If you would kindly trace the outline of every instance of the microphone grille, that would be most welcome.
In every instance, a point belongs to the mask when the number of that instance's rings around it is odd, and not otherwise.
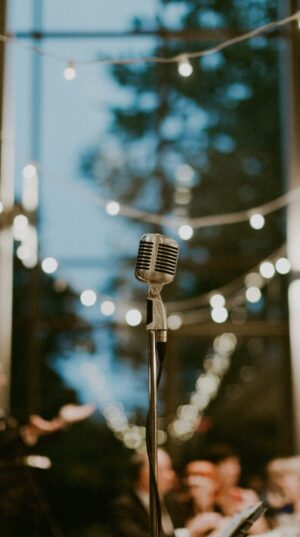
[[[162,243],[158,245],[158,249],[156,262],[155,269],[158,272],[169,274],[172,276],[175,276],[177,262],[178,256],[178,247],[177,247]]]
[[[153,242],[140,240],[139,246],[136,265],[136,269],[139,270],[150,270],[152,253],[153,249]]]

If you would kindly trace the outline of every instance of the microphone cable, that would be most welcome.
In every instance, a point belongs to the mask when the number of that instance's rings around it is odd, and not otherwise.
[[[155,473],[154,462],[153,458],[151,437],[150,418],[149,410],[148,409],[146,424],[146,446],[149,464],[151,490],[152,490],[154,496],[157,515],[158,523],[158,535],[160,535],[162,531],[161,510],[161,505],[157,481]],[[157,375],[156,384],[157,390],[159,387],[163,371],[164,361],[166,354],[166,342],[157,342],[156,346],[158,361],[158,371]]]

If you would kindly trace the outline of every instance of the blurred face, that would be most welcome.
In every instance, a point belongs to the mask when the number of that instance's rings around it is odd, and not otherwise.
[[[197,511],[209,511],[213,510],[214,503],[215,499],[216,487],[216,482],[209,477],[203,476],[187,476],[187,484],[189,491],[190,496]]]
[[[173,469],[171,459],[167,453],[159,449],[157,453],[158,480],[158,488],[161,495],[165,494],[173,489],[175,482],[176,475]],[[145,491],[149,491],[149,465],[147,459],[145,455],[145,462],[140,471],[139,478],[137,483],[138,487]]]
[[[174,488],[176,476],[173,468],[171,460],[168,454],[162,450],[158,450],[158,489],[161,494],[165,494],[170,491]]]
[[[299,499],[300,495],[300,476],[296,473],[288,472],[284,472],[286,473],[278,474],[275,478],[275,475],[272,480],[272,484],[278,487],[284,497],[288,501],[294,501]]]
[[[225,459],[217,464],[217,471],[219,480],[222,487],[231,487],[236,486],[240,478],[241,470],[239,459],[233,456]]]

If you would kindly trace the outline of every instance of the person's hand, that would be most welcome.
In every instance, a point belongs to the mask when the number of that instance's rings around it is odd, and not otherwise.
[[[20,428],[20,433],[23,440],[26,444],[31,446],[36,444],[40,436],[51,434],[60,430],[64,427],[64,423],[61,418],[57,417],[50,420],[44,420],[41,416],[37,415],[30,415],[27,424]]]
[[[200,537],[207,534],[207,532],[218,529],[221,527],[223,517],[219,513],[211,512],[203,513],[197,515],[188,521],[187,526],[190,532],[192,537]]]
[[[79,422],[84,420],[88,418],[93,414],[95,410],[95,406],[91,404],[80,405],[74,404],[67,404],[62,407],[59,411],[58,418],[60,419],[67,425]]]

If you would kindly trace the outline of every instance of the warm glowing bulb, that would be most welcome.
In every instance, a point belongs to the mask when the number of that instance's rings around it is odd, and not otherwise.
[[[228,312],[226,308],[222,307],[212,308],[211,314],[212,320],[217,323],[222,323],[226,321],[228,317]]]
[[[288,273],[291,269],[291,267],[290,263],[288,259],[284,257],[280,258],[276,261],[275,266],[278,273],[283,275]]]
[[[260,301],[262,294],[259,288],[257,287],[251,286],[253,287],[249,287],[246,292],[246,297],[248,301],[248,302],[255,303]]]
[[[142,319],[142,316],[139,310],[133,309],[129,310],[128,310],[125,317],[126,319],[127,324],[128,324],[131,326],[136,326],[140,324]]]
[[[95,291],[87,289],[82,292],[80,296],[80,300],[83,305],[87,307],[93,306],[96,302],[97,298]]]
[[[16,253],[17,257],[21,260],[24,261],[29,259],[31,254],[31,251],[29,247],[25,245],[21,245],[17,248]]]
[[[265,219],[263,215],[258,213],[251,215],[250,221],[249,221],[252,228],[258,230],[259,230],[263,228],[265,224]]]
[[[178,233],[179,237],[183,240],[189,240],[193,235],[193,228],[189,225],[183,225],[179,227]]]
[[[37,169],[35,165],[33,164],[27,164],[23,169],[22,173],[24,178],[29,179],[31,179],[36,176],[37,172]]]
[[[273,277],[275,273],[275,269],[273,263],[269,261],[264,261],[266,262],[262,262],[259,268],[259,270],[261,274],[264,278],[269,279]]]
[[[20,230],[21,228],[22,230],[25,229],[28,225],[28,218],[24,215],[20,214],[15,217],[13,221],[13,225],[16,229]]]
[[[64,70],[64,71],[63,75],[65,80],[70,81],[74,80],[75,79],[77,75],[75,66],[74,62],[69,62],[67,66]]]
[[[261,274],[254,272],[250,272],[252,273],[247,274],[245,278],[245,283],[247,287],[257,287],[261,288],[263,286],[264,282],[263,278],[262,278]]]
[[[179,61],[178,66],[178,71],[181,76],[185,77],[189,77],[193,72],[193,68],[188,58],[183,58]]]
[[[103,315],[108,316],[112,316],[115,311],[115,305],[112,301],[108,300],[104,301],[103,301],[100,306],[100,309]]]
[[[120,205],[118,202],[114,201],[110,201],[106,206],[106,211],[109,215],[113,216],[117,215],[120,211]]]
[[[175,314],[173,314],[168,316],[167,321],[168,328],[172,330],[177,330],[181,327],[182,323],[182,319],[179,315]]]
[[[45,274],[50,274],[54,273],[57,269],[58,267],[58,263],[56,259],[52,257],[47,257],[42,261],[41,265],[43,272],[47,273]]]
[[[225,304],[225,299],[223,295],[219,294],[214,294],[210,299],[210,304],[212,308],[216,308],[223,307]]]

